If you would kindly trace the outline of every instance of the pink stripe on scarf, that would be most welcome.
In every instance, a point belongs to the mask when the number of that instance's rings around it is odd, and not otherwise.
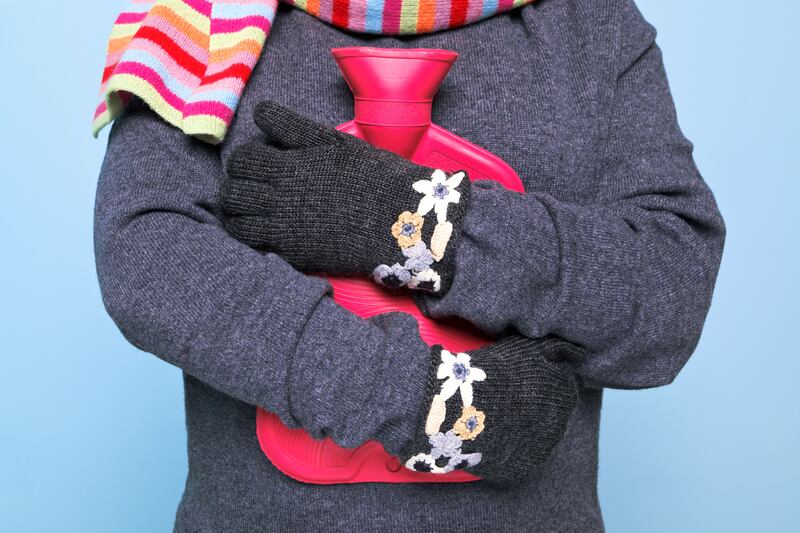
[[[402,0],[385,0],[383,13],[384,13],[383,19],[382,32],[385,34],[396,34],[399,32],[401,8],[402,8]]]
[[[267,32],[269,31],[270,23],[268,19],[263,16],[252,15],[238,19],[212,19],[210,27],[212,34],[227,33],[234,33],[239,31],[248,27],[254,27],[259,28]]]
[[[174,109],[179,111],[184,108],[185,102],[167,88],[162,79],[154,70],[140,63],[128,62],[118,64],[115,74],[129,74],[140,78],[150,84],[155,91]]]
[[[199,102],[193,102],[187,105],[183,109],[183,116],[185,117],[203,115],[209,115],[214,116],[222,120],[223,122],[228,123],[232,120],[233,115],[233,111],[225,105],[219,102],[213,101],[203,101]]]
[[[450,2],[436,2],[435,6],[434,17],[434,30],[439,30],[448,28],[450,19]]]
[[[468,23],[476,20],[481,17],[483,5],[483,0],[469,0],[466,16],[466,20]]]
[[[367,0],[350,0],[349,7],[349,13],[350,29],[357,31],[363,31],[366,26],[366,20]]]
[[[333,14],[333,0],[319,0],[319,18],[327,22],[331,22]]]
[[[207,17],[211,15],[212,6],[212,2],[207,0],[180,0],[184,3],[199,13]]]
[[[121,13],[116,20],[116,24],[125,24],[140,23],[147,15],[146,11],[141,13]]]

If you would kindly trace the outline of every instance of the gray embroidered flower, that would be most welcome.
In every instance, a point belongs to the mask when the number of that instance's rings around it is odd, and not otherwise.
[[[482,459],[482,455],[479,451],[474,453],[464,454],[460,453],[452,457],[448,463],[442,470],[451,471],[455,469],[461,469],[473,467],[480,463]]]
[[[415,273],[419,273],[429,269],[434,261],[432,253],[425,245],[423,241],[418,241],[415,245],[404,248],[402,248],[402,253],[407,259],[405,263],[405,268]]]
[[[411,280],[411,274],[406,268],[396,262],[394,265],[390,266],[383,264],[380,265],[373,270],[373,278],[378,283],[391,288],[396,288],[404,285]]]
[[[456,469],[461,469],[473,467],[480,463],[483,455],[479,452],[463,454],[459,450],[450,456],[441,456],[437,459],[433,454],[418,453],[410,458],[405,462],[405,467],[411,470],[418,472],[438,474],[445,474],[451,472]],[[442,458],[447,459],[445,463]]]
[[[429,442],[432,448],[431,451],[431,455],[434,459],[438,459],[441,457],[452,457],[460,455],[461,447],[464,443],[460,438],[456,436],[453,430],[451,430],[446,433],[442,433],[440,432],[429,437]]]
[[[479,452],[465,454],[461,452],[463,442],[452,429],[446,433],[438,433],[429,437],[429,442],[432,448],[429,456],[440,469],[444,473],[450,472],[456,469],[462,469],[472,467],[480,463],[483,455]],[[444,465],[441,460],[443,458],[448,459]]]

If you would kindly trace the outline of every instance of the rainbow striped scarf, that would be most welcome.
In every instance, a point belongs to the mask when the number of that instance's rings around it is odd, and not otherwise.
[[[94,136],[123,111],[132,95],[138,96],[166,121],[187,133],[212,143],[221,142],[232,119],[244,87],[260,55],[275,15],[278,0],[133,0],[118,17],[112,30],[100,92],[102,99],[95,113],[93,128]],[[358,32],[393,35],[431,32],[464,25],[528,3],[534,0],[282,0],[334,25]]]

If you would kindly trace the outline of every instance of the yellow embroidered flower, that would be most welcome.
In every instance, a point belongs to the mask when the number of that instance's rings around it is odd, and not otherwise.
[[[471,405],[463,408],[461,417],[455,423],[453,429],[456,435],[463,440],[474,440],[484,429],[485,414]]]
[[[415,213],[409,211],[405,211],[399,215],[397,220],[393,225],[391,229],[392,235],[396,238],[399,245],[402,248],[410,247],[417,243],[421,237],[421,232],[424,221],[423,217]]]

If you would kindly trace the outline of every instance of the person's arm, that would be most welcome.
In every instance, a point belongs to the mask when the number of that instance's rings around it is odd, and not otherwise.
[[[625,388],[659,386],[672,381],[695,348],[710,302],[724,242],[724,225],[711,192],[699,174],[692,157],[692,146],[680,132],[655,34],[630,3],[626,11],[619,54],[618,72],[605,152],[597,170],[597,196],[589,203],[576,203],[534,191],[521,195],[490,185],[473,187],[471,204],[464,221],[463,237],[458,244],[452,289],[442,297],[424,296],[426,309],[433,316],[459,315],[492,332],[513,326],[526,336],[554,334],[584,346],[590,353],[579,371],[587,384]]]
[[[226,230],[241,241],[259,249],[275,251],[300,270],[370,274],[381,284],[415,289],[421,308],[432,317],[459,316],[495,334],[513,328],[528,337],[555,335],[585,347],[590,354],[578,371],[588,385],[634,389],[671,383],[696,346],[710,302],[724,240],[724,226],[713,197],[694,165],[691,145],[680,132],[654,32],[630,2],[625,2],[614,72],[609,81],[614,93],[607,122],[604,150],[597,163],[595,197],[580,203],[533,190],[523,196],[487,181],[469,185],[462,171],[449,177],[352,138],[273,103],[257,105],[254,118],[267,137],[238,147],[228,161],[228,177],[221,191]]]
[[[96,260],[103,298],[110,314],[129,341],[234,398],[276,413],[287,423],[304,428],[317,438],[329,436],[342,446],[354,447],[369,439],[379,440],[389,452],[401,456],[408,468],[443,473],[464,467],[490,481],[510,483],[524,478],[545,459],[564,432],[576,402],[575,381],[569,365],[581,356],[580,350],[561,340],[511,338],[466,354],[451,354],[439,346],[429,347],[422,342],[414,318],[400,313],[383,314],[366,321],[338,306],[330,297],[327,282],[297,272],[276,254],[260,254],[228,236],[219,225],[217,199],[222,170],[217,149],[182,134],[149,111],[139,109],[116,120],[99,182],[96,209]]]
[[[97,192],[95,232],[97,270],[105,306],[127,339],[139,348],[152,353],[232,397],[277,413],[286,423],[302,426],[316,436],[329,435],[344,446],[355,446],[372,437],[397,450],[411,437],[426,388],[425,375],[429,366],[430,350],[418,337],[415,320],[405,315],[384,316],[368,323],[336,305],[329,296],[329,285],[321,279],[301,275],[276,255],[257,253],[227,235],[217,220],[219,181],[223,173],[218,149],[180,133],[149,110],[139,108],[118,119],[111,134]],[[364,407],[369,393],[369,410]]]

